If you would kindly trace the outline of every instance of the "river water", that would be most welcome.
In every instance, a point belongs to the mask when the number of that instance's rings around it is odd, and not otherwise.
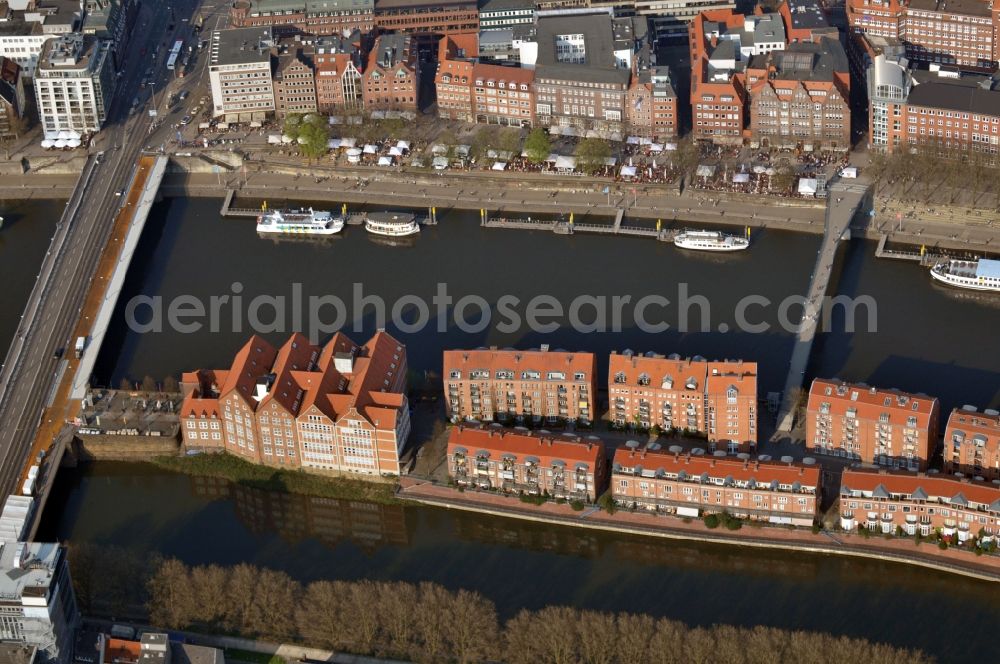
[[[61,473],[50,503],[64,508],[46,512],[39,538],[125,547],[141,558],[153,552],[177,557],[190,564],[247,562],[285,571],[302,582],[320,579],[433,581],[449,587],[477,590],[494,601],[504,619],[521,609],[561,604],[612,611],[646,612],[698,625],[722,623],[819,630],[922,648],[947,662],[978,660],[993,647],[991,630],[1000,618],[995,585],[904,565],[818,555],[663,541],[529,523],[433,508],[389,506],[270,493],[217,480],[171,474],[140,465],[104,462]],[[116,579],[115,586],[136,588],[132,579]]]

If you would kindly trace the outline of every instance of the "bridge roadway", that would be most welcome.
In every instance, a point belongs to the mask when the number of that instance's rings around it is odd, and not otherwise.
[[[847,183],[841,180],[828,187],[824,234],[806,296],[803,316],[798,327],[777,421],[777,431],[787,433],[792,431],[800,389],[804,386],[805,375],[814,339],[823,314],[824,298],[827,294],[838,247],[843,239],[849,239],[849,229],[852,221],[865,202],[871,200],[870,185],[859,183]]]
[[[127,57],[109,111],[105,127],[95,139],[87,165],[60,221],[0,373],[0,497],[19,491],[18,481],[29,459],[38,429],[43,425],[45,401],[53,388],[59,361],[53,354],[58,347],[72,354],[72,334],[82,310],[84,298],[112,229],[122,197],[115,195],[127,186],[145,142],[167,137],[167,126],[154,133],[148,110],[158,105],[157,90],[130,114],[132,100],[140,91],[139,83],[148,64],[139,57]],[[146,44],[157,62],[157,76],[164,70],[164,60],[155,46],[167,37],[168,8],[165,3],[144,3],[126,49],[134,55]],[[173,3],[177,20],[192,13],[196,3],[191,0],[179,0]],[[190,35],[189,23],[179,23],[170,38],[183,39]],[[53,417],[65,418],[67,413],[52,413]]]

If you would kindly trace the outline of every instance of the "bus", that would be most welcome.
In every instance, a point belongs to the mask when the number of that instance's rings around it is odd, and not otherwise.
[[[180,56],[183,45],[183,41],[178,39],[174,44],[170,51],[167,61],[167,69],[173,71],[175,68],[177,61]]]

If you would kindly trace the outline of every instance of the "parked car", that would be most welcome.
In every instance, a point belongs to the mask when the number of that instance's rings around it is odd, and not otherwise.
[[[180,122],[181,125],[188,125],[192,121],[192,117],[189,115],[185,115]]]

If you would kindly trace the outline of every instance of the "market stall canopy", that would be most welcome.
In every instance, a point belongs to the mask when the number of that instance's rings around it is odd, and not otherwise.
[[[620,171],[620,177],[635,177],[637,172],[636,167],[632,166],[623,166]]]
[[[381,156],[378,161],[378,165],[384,167],[393,165],[393,159],[389,156]]]
[[[442,156],[434,157],[432,164],[434,169],[441,170],[448,168],[448,159]]]
[[[716,166],[708,164],[702,164],[697,167],[696,175],[700,177],[709,177],[713,176],[716,170]]]
[[[502,161],[497,161],[492,165],[492,170],[497,171],[503,171],[507,168],[507,163]]]
[[[363,149],[364,154],[377,154],[377,149],[375,145],[370,144],[366,144]]]
[[[733,175],[732,181],[735,183],[749,183],[749,173],[737,173]]]
[[[814,178],[800,178],[798,184],[798,193],[805,196],[815,196],[817,189],[817,180]]]

